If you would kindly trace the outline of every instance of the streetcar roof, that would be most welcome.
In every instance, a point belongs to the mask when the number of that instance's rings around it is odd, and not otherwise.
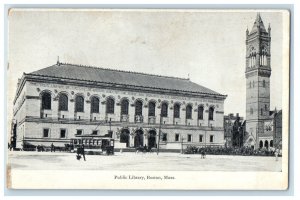
[[[79,135],[74,138],[71,138],[72,140],[77,139],[101,139],[114,140],[112,138],[98,135]]]

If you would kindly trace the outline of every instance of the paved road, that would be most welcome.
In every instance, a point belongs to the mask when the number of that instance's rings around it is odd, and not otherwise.
[[[86,155],[86,161],[81,160],[79,161],[75,159],[76,153],[63,153],[57,152],[53,153],[49,152],[9,152],[9,162],[11,165],[12,169],[19,169],[30,170],[34,169],[41,170],[43,169],[48,170],[98,170],[125,170],[146,171],[150,170],[157,171],[282,171],[281,157],[276,162],[275,157],[243,156],[235,156],[207,155],[206,159],[201,159],[199,155],[184,155],[176,153],[161,153],[158,155],[155,153],[137,153],[117,153],[112,156]]]

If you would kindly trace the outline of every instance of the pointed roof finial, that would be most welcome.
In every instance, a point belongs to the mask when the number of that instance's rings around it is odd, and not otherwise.
[[[256,21],[260,21],[261,19],[260,12],[257,13]]]
[[[254,33],[258,32],[256,33],[260,33],[262,32],[266,33],[266,30],[263,23],[262,18],[261,20],[260,12],[257,12],[256,20],[255,21],[251,31],[250,34]]]
[[[57,64],[59,67],[60,64],[59,59],[59,55],[57,58]]]

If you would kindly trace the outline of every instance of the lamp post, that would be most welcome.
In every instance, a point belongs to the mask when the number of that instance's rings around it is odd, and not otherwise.
[[[184,138],[181,134],[181,154],[183,154],[183,144]]]
[[[111,129],[111,117],[109,120],[109,135],[112,139],[113,135]]]
[[[161,124],[162,120],[161,113],[160,115],[160,119],[159,132],[158,138],[157,151],[157,156],[159,153],[159,149],[160,145],[159,147],[161,133],[161,126],[162,122]]]
[[[205,132],[204,145],[206,149],[206,133],[207,131],[205,129]]]
[[[258,131],[258,126],[256,124],[256,148],[260,148],[259,145]]]

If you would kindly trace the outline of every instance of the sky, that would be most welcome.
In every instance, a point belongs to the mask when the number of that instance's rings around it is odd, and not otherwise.
[[[8,71],[8,112],[11,117],[12,103],[16,91],[17,81],[22,76],[23,72],[28,73],[47,67],[56,63],[58,58],[62,62],[154,74],[187,78],[196,83],[228,96],[224,102],[224,113],[240,113],[240,116],[245,116],[246,96],[245,73],[246,29],[251,30],[257,14],[257,10],[224,11],[174,10],[165,11],[161,10],[130,10],[124,11],[116,10],[112,11],[106,10],[67,10],[11,10],[9,14]],[[261,17],[267,30],[269,22],[272,29],[271,34],[271,66],[272,70],[271,81],[271,109],[281,109],[282,105],[283,35],[283,15],[281,11],[260,11]]]

